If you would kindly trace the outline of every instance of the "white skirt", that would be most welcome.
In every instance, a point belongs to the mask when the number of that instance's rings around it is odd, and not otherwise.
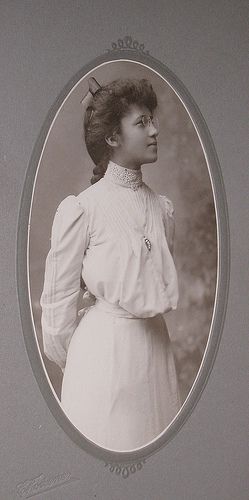
[[[137,318],[120,308],[98,300],[84,315],[74,333],[69,346],[62,386],[61,402],[62,408],[73,425],[87,438],[102,447],[117,451],[128,451],[144,446],[157,437],[170,423],[180,408],[180,401],[173,354],[166,324],[162,315],[149,318]]]

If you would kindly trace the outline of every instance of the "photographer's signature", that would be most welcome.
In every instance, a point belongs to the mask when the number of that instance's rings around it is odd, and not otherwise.
[[[76,481],[80,478],[72,477],[71,473],[62,473],[57,475],[49,476],[45,476],[43,473],[29,480],[25,480],[24,482],[17,484],[16,489],[18,494],[20,498],[26,498],[24,499],[30,498],[41,493],[48,491],[69,483],[75,481]]]

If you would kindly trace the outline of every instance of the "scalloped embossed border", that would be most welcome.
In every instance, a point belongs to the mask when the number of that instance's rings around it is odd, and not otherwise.
[[[225,317],[229,285],[230,265],[230,243],[228,217],[226,198],[220,166],[212,139],[204,119],[197,105],[182,82],[177,77],[174,73],[161,62],[144,51],[144,44],[138,44],[130,37],[128,42],[129,46],[116,47],[116,43],[106,54],[99,56],[82,68],[68,83],[58,97],[48,114],[34,148],[25,179],[19,213],[17,241],[17,256],[16,269],[17,287],[21,320],[26,348],[35,377],[44,398],[50,410],[57,422],[72,440],[76,444],[88,453],[105,462],[105,467],[112,472],[116,471],[122,478],[122,470],[134,472],[137,464],[142,464],[144,459],[155,453],[170,441],[182,427],[192,412],[199,399],[206,384],[216,357]],[[218,230],[218,260],[216,297],[209,337],[202,363],[189,395],[175,418],[167,429],[152,442],[145,446],[130,452],[117,452],[102,448],[91,442],[80,433],[67,418],[62,409],[49,382],[38,350],[30,304],[28,280],[27,250],[31,207],[34,187],[41,154],[49,129],[59,109],[68,95],[78,83],[88,73],[99,65],[118,60],[127,60],[142,64],[159,74],[172,88],[182,102],[190,116],[198,135],[204,151],[212,184],[216,210],[216,218]],[[137,470],[141,470],[140,465]]]

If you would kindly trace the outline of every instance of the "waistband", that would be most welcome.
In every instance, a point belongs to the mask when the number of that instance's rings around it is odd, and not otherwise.
[[[120,306],[116,304],[112,304],[100,298],[96,298],[96,301],[94,306],[93,307],[103,311],[107,313],[121,317],[135,319],[141,319],[128,311],[124,309]]]

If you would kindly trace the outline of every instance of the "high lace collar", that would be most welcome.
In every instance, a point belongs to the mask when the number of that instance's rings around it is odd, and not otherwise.
[[[141,168],[137,170],[125,168],[111,161],[109,161],[107,169],[105,173],[105,179],[109,180],[112,182],[134,190],[137,190],[142,184],[142,175]]]

